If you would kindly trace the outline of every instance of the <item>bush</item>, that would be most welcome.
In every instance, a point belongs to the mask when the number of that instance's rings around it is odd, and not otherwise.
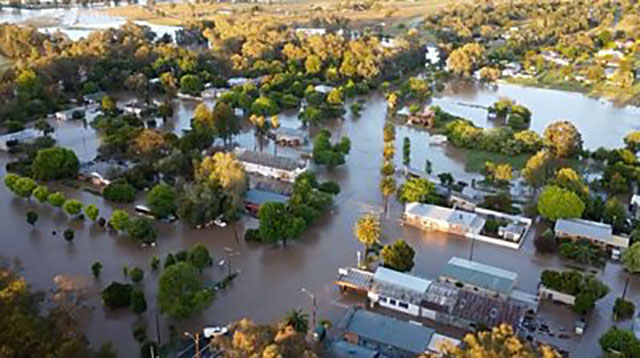
[[[133,282],[138,283],[142,281],[144,277],[144,272],[140,267],[136,267],[129,271],[129,276]]]
[[[34,226],[38,219],[38,213],[34,211],[27,211],[26,214],[26,220],[30,225]]]
[[[551,253],[556,251],[557,247],[557,243],[553,231],[548,227],[543,233],[535,238],[534,245],[536,249],[539,253]]]
[[[137,218],[131,219],[129,224],[127,227],[127,233],[134,239],[143,243],[149,243],[154,242],[157,236],[156,231],[151,220],[144,218],[139,217]]]
[[[626,319],[632,318],[634,314],[635,310],[635,306],[632,302],[625,300],[621,298],[616,298],[613,310],[615,320]]]
[[[318,189],[321,191],[331,194],[336,195],[340,193],[341,189],[338,183],[334,181],[327,181],[319,185]]]
[[[124,284],[114,281],[106,288],[102,291],[101,295],[105,306],[111,309],[117,309],[130,307],[131,299],[132,286],[129,284]]]
[[[261,240],[261,238],[258,230],[256,229],[249,229],[245,232],[245,236],[244,237],[246,242],[260,242]]]
[[[97,261],[92,264],[91,269],[93,276],[97,278],[100,276],[103,265],[99,262]]]
[[[69,149],[57,147],[53,148],[43,149],[39,150],[32,164],[32,171],[36,179],[45,180],[52,180],[68,178],[73,178],[78,174],[79,163],[78,159],[73,151]]]
[[[135,199],[136,193],[136,189],[125,181],[121,179],[119,179],[112,182],[104,188],[103,193],[104,198],[110,201],[122,203],[132,203]]]
[[[141,289],[133,288],[131,292],[130,305],[131,310],[136,314],[140,314],[146,311],[147,307],[147,304],[144,293]]]
[[[63,236],[66,241],[70,242],[74,239],[75,235],[74,231],[72,229],[68,228],[63,232]]]

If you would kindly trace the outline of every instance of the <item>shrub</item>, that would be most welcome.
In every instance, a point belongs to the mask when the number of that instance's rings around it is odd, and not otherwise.
[[[140,314],[146,311],[147,305],[146,299],[144,293],[141,289],[137,288],[133,288],[131,291],[130,306],[131,310],[136,314]]]
[[[125,308],[129,307],[131,302],[131,298],[132,286],[129,284],[124,284],[114,281],[106,288],[102,291],[101,295],[104,303],[107,308],[114,309]]]
[[[129,276],[133,282],[138,283],[142,281],[144,277],[144,271],[139,267],[135,267],[129,271]]]
[[[110,201],[124,203],[132,203],[135,199],[136,193],[136,189],[125,181],[121,179],[119,179],[112,182],[104,188],[103,193],[104,198]]]
[[[70,242],[74,239],[75,235],[74,231],[72,229],[68,228],[63,232],[63,236],[66,241]]]
[[[632,302],[625,300],[622,298],[616,298],[613,310],[615,320],[626,319],[633,317],[635,310],[635,306]]]
[[[331,194],[336,195],[340,193],[341,189],[339,185],[339,184],[334,181],[328,181],[320,184],[318,188],[321,191]]]
[[[553,231],[548,227],[543,233],[535,238],[534,245],[536,249],[539,253],[550,253],[555,252],[557,248],[557,243]]]

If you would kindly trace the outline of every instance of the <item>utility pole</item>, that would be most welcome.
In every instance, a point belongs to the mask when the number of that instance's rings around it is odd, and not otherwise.
[[[199,339],[200,334],[198,331],[195,335],[195,336],[188,332],[184,332],[184,335],[191,338],[194,342],[195,350],[196,354],[195,355],[196,358],[201,358],[199,346]]]
[[[313,331],[314,330],[317,324],[316,322],[317,318],[317,309],[316,298],[314,294],[313,294],[303,287],[299,290],[308,295],[312,302],[312,315],[311,326],[312,324],[311,331]]]

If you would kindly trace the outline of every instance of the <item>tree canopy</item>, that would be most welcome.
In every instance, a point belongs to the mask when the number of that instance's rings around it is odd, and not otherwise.
[[[399,239],[394,242],[393,244],[384,246],[381,252],[381,257],[382,257],[384,266],[400,272],[410,272],[414,265],[414,261],[415,253],[414,249],[403,240]]]
[[[173,318],[186,318],[203,309],[209,305],[213,298],[213,293],[204,287],[199,276],[198,269],[188,262],[178,262],[165,268],[159,279],[157,300],[158,298],[158,306],[162,312]]]
[[[577,218],[581,217],[585,209],[585,205],[578,195],[573,192],[554,185],[547,185],[538,198],[538,211],[541,215],[550,220],[555,221],[559,219]]]

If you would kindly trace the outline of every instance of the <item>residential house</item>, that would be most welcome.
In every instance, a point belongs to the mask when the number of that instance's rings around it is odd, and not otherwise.
[[[411,323],[359,308],[354,307],[347,310],[337,327],[344,340],[354,345],[364,347],[378,351],[391,357],[404,358],[414,358],[419,355],[427,352],[435,331],[416,323]]]
[[[79,167],[78,178],[80,180],[89,182],[97,187],[103,187],[108,185],[115,179],[123,175],[128,170],[129,166],[126,162],[118,161],[88,161],[90,162],[81,163]]]
[[[463,236],[474,235],[480,233],[485,223],[485,219],[476,214],[460,210],[428,204],[417,203],[413,202],[406,205],[403,217],[406,223],[427,230],[434,230],[451,233]]]
[[[31,142],[41,135],[41,131],[32,128],[28,128],[21,131],[0,135],[0,150],[5,151],[9,151],[10,148],[18,144],[23,143],[27,143]]]
[[[268,202],[286,203],[290,197],[274,192],[265,190],[255,189],[249,189],[245,194],[244,206],[246,211],[252,215],[257,216],[260,208],[262,205]]]
[[[449,204],[454,208],[472,212],[476,211],[477,204],[476,200],[468,196],[458,192],[451,192],[448,198]]]
[[[343,340],[339,340],[334,342],[329,346],[328,350],[332,358],[386,358],[388,357],[373,349],[362,346],[356,345]]]
[[[296,160],[292,158],[279,156],[267,153],[254,151],[243,148],[237,148],[233,150],[237,159],[244,167],[247,172],[252,174],[256,174],[289,182],[294,182],[297,177],[306,170],[308,165],[307,161]]]
[[[68,110],[59,111],[54,114],[54,118],[57,120],[61,121],[65,121],[73,119],[80,118],[84,117],[85,113],[84,109],[81,107],[75,107],[77,108],[66,109]]]
[[[138,117],[141,117],[145,109],[145,105],[142,103],[135,100],[127,102],[123,105],[122,109],[124,113],[134,115]]]
[[[270,131],[270,136],[275,140],[277,144],[284,146],[298,146],[308,143],[308,138],[306,132],[294,128],[286,127],[281,126],[277,128]]]
[[[353,292],[366,295],[372,307],[376,305],[408,315],[431,320],[443,324],[466,330],[474,329],[480,325],[491,327],[504,323],[516,327],[527,311],[535,312],[537,308],[537,300],[535,295],[530,295],[516,290],[506,299],[491,297],[472,290],[468,291],[457,286],[453,283],[433,281],[382,267],[378,267],[375,273],[351,268],[341,268],[335,283],[341,288],[341,292]]]
[[[614,257],[618,257],[621,251],[629,247],[629,238],[616,235],[613,235],[613,231],[611,225],[604,223],[597,222],[580,219],[560,219],[556,221],[554,229],[556,237],[561,239],[578,240],[584,239],[589,241],[593,244],[598,246],[605,250],[610,251]]]
[[[463,289],[479,293],[489,297],[499,298],[505,300],[509,298],[516,284],[518,275],[516,273],[492,266],[468,260],[458,257],[452,257],[445,266],[439,278],[441,282],[453,283],[457,286]]]
[[[508,224],[499,227],[498,232],[498,236],[506,240],[515,242],[519,242],[522,238],[527,229],[526,225],[520,222],[509,222]]]

